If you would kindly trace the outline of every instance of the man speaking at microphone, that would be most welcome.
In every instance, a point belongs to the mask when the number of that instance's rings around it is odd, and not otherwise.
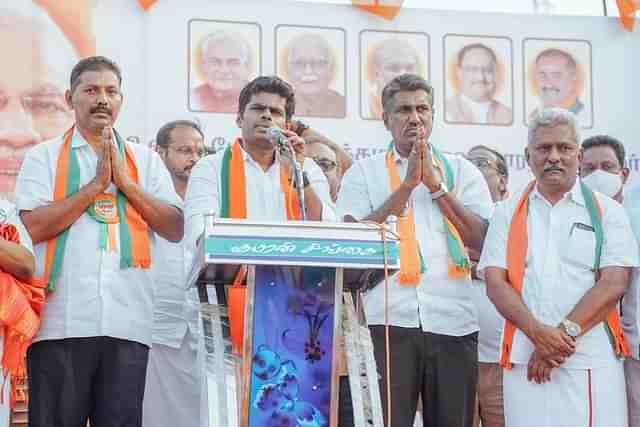
[[[88,419],[93,427],[141,427],[143,397],[149,348],[152,336],[153,280],[150,268],[154,234],[171,241],[179,241],[183,234],[183,214],[169,174],[158,155],[146,147],[125,142],[112,127],[122,106],[121,75],[119,67],[110,59],[99,56],[83,59],[74,66],[65,99],[75,118],[75,125],[61,137],[36,145],[27,153],[17,180],[16,204],[35,246],[38,273],[47,281],[47,301],[39,331],[28,351],[29,403],[29,425],[33,427],[85,427]]]
[[[239,99],[239,109],[236,122],[241,131],[239,137],[223,151],[203,158],[194,166],[187,188],[185,203],[185,243],[193,248],[204,230],[204,214],[213,212],[217,217],[277,221],[298,220],[302,218],[294,177],[295,171],[294,161],[304,149],[304,140],[286,128],[295,111],[295,98],[292,86],[278,77],[261,76],[248,83],[241,91]],[[320,221],[330,201],[329,187],[326,179],[320,168],[311,162],[306,162],[308,168],[302,173],[306,220]],[[285,141],[278,142],[280,135],[271,128],[282,129],[281,134],[294,149],[286,148]]]

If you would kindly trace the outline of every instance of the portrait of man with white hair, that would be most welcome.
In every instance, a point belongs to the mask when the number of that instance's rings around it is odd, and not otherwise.
[[[36,3],[31,1],[7,2],[0,6],[0,55],[5,59],[0,69],[0,195],[13,200],[16,178],[25,153],[31,146],[60,135],[73,124],[73,116],[64,99],[64,90],[69,72],[79,57],[80,44],[77,37],[68,37],[72,35],[84,35],[71,28],[61,29],[51,17],[58,18],[56,4],[51,11],[50,1],[40,1]]]
[[[189,108],[193,111],[199,111],[223,113],[237,113],[239,92],[256,73],[256,63],[254,47],[258,45],[258,40],[250,40],[245,31],[241,31],[242,26],[255,26],[254,24],[238,24],[237,31],[221,27],[207,34],[198,41],[193,54],[191,67],[192,73],[192,80],[197,79],[202,82],[191,87],[189,101]]]
[[[346,102],[343,88],[337,88],[338,74],[344,74],[344,70],[340,70],[339,55],[344,56],[344,32],[340,30],[324,29],[302,30],[288,26],[283,26],[278,33],[278,45],[283,34],[283,30],[291,36],[279,51],[279,65],[277,74],[293,85],[296,96],[296,116],[303,116],[342,118],[346,117]],[[337,38],[341,39],[342,47],[330,42]]]

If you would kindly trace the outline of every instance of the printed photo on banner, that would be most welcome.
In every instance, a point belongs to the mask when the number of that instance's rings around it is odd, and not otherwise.
[[[397,76],[408,73],[420,75],[429,81],[430,77],[430,40],[428,34],[424,33],[364,30],[360,34],[360,116],[364,119],[380,120],[382,116],[381,94],[384,87],[387,83]]]
[[[221,113],[237,113],[239,93],[246,84],[261,73],[261,26],[255,23],[216,21],[196,19],[189,21],[189,88],[188,107],[190,111]]]
[[[68,86],[68,77],[73,66],[81,56],[91,54],[95,48],[95,34],[89,22],[79,22],[67,19],[70,13],[69,6],[60,2],[41,0],[36,4],[30,0],[4,2],[0,7],[0,56],[4,59],[0,68],[0,196],[13,200],[16,178],[26,152],[31,146],[61,135],[74,123],[73,114],[65,102],[64,94]],[[76,5],[78,16],[87,17],[93,13],[90,2],[78,1]]]
[[[331,28],[281,25],[276,28],[276,74],[294,85],[296,100],[295,116],[342,118],[346,117],[346,98],[345,69],[346,65],[345,50],[345,30],[338,28]]]
[[[565,108],[577,115],[581,128],[593,128],[592,89],[592,67],[591,44],[587,41],[576,40],[524,39],[523,44],[524,63],[523,67],[525,75],[524,95],[525,119],[526,123],[534,117],[540,109],[554,107]]]
[[[511,39],[504,37],[460,35],[449,34],[444,37],[444,72],[446,77],[444,110],[446,122],[450,124],[509,126],[513,124],[513,60]]]

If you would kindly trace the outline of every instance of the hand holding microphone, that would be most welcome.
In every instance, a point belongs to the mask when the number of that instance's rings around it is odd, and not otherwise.
[[[291,148],[295,153],[295,160],[301,164],[304,162],[305,152],[305,140],[290,130],[284,130],[274,126],[269,129],[269,136],[273,144],[277,146],[279,152],[290,158],[292,157]]]

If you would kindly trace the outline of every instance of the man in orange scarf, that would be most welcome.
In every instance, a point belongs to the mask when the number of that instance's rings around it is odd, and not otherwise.
[[[424,426],[471,427],[473,422],[478,366],[478,325],[465,245],[480,252],[487,221],[493,210],[489,189],[479,170],[463,157],[441,152],[430,142],[434,116],[434,90],[423,78],[412,74],[405,74],[392,79],[382,91],[383,121],[393,140],[388,152],[356,162],[346,173],[338,198],[337,208],[339,219],[345,216],[382,223],[391,215],[399,216],[401,272],[390,279],[387,299],[384,285],[380,284],[365,295],[365,312],[371,329],[378,372],[382,376],[381,387],[382,405],[387,418],[389,402],[391,407],[391,426],[413,426],[419,394],[422,396]],[[387,381],[385,327],[389,324],[390,381]]]
[[[600,193],[594,193],[577,178],[579,164],[582,159],[576,117],[563,109],[548,109],[542,111],[530,124],[525,156],[535,179],[528,187],[497,207],[491,222],[478,268],[485,275],[489,297],[506,321],[501,344],[501,361],[504,368],[504,405],[506,425],[511,427],[538,426],[545,427],[560,426],[627,427],[627,410],[622,358],[630,354],[618,319],[618,302],[629,286],[631,267],[638,266],[638,249],[627,217],[621,205]]]
[[[3,287],[0,291],[0,358],[2,370],[2,376],[0,380],[3,384],[0,390],[0,426],[9,426],[11,391],[12,391],[10,373],[5,363],[6,352],[12,350],[3,348],[8,339],[7,334],[12,333],[11,329],[16,326],[15,317],[11,315],[14,310],[31,310],[31,306],[27,308],[25,302],[19,301],[26,306],[21,308],[14,296],[15,289],[7,289],[6,286],[16,286],[15,282],[7,281],[2,276],[9,275],[18,280],[27,281],[31,278],[35,271],[35,263],[32,245],[30,237],[19,218],[14,205],[5,199],[0,199],[0,230],[4,231],[5,227],[15,226],[17,230],[19,242],[9,241],[0,236],[0,275]],[[23,367],[24,353],[15,355],[21,358],[20,365]],[[28,339],[32,337],[22,337]]]
[[[261,76],[253,80],[242,89],[239,99],[239,106],[236,123],[240,130],[240,136],[226,149],[214,155],[203,157],[193,168],[188,182],[185,200],[185,250],[194,250],[204,231],[204,215],[213,212],[216,216],[243,219],[281,221],[301,219],[296,192],[290,180],[293,170],[293,153],[279,149],[270,134],[270,128],[279,128],[287,141],[293,145],[297,155],[304,154],[304,140],[295,133],[286,129],[295,111],[295,97],[292,86],[278,77]],[[325,210],[332,209],[328,183],[321,169],[313,162],[304,162],[304,191],[306,219],[316,221],[328,216]],[[222,423],[213,419],[209,423],[217,425]]]
[[[89,57],[78,62],[71,72],[70,87],[65,94],[66,104],[74,111],[75,125],[61,137],[34,146],[26,155],[16,185],[16,205],[35,246],[38,275],[44,275],[49,291],[40,330],[28,352],[29,399],[29,424],[36,427],[54,425],[85,426],[89,419],[94,426],[140,426],[146,366],[151,337],[153,298],[153,283],[150,258],[154,233],[171,241],[179,241],[183,233],[183,215],[170,176],[158,155],[147,148],[124,141],[113,128],[122,104],[121,73],[118,65],[106,57]]]

